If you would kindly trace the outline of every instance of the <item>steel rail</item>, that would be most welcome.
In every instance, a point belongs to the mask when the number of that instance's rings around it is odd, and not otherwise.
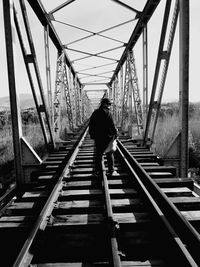
[[[81,138],[76,147],[69,160],[61,174],[56,184],[53,189],[37,219],[33,227],[18,256],[14,263],[13,267],[22,267],[29,266],[34,255],[31,251],[31,247],[35,238],[36,238],[36,235],[44,231],[46,227],[48,218],[51,214],[54,207],[54,205],[58,197],[63,186],[63,178],[69,173],[70,169],[77,155],[85,137],[87,133],[88,129],[86,128]]]
[[[180,212],[176,207],[167,197],[161,190],[157,184],[153,180],[141,166],[134,158],[131,154],[123,145],[118,139],[118,150],[124,160],[129,167],[131,171],[135,177],[138,183],[146,194],[150,201],[152,201],[152,205],[156,207],[158,214],[165,225],[169,230],[174,238],[174,240],[180,248],[185,258],[188,262],[189,266],[200,266],[200,257],[197,253],[197,251],[200,251],[200,235],[186,219],[182,216]],[[164,214],[164,217],[159,215]]]
[[[195,240],[194,234],[198,236],[196,232],[191,232],[180,234],[181,231],[185,231],[188,226],[187,224],[184,229],[181,224],[186,222],[180,215],[180,213],[167,198],[156,184],[136,161],[119,140],[118,141],[118,149],[117,153],[119,153],[120,157],[125,163],[131,175],[136,181],[139,186],[144,193],[147,200],[151,203],[152,209],[164,227],[170,237],[170,242],[172,242],[176,249],[178,249],[180,253],[179,255],[181,260],[182,266],[199,266],[199,256],[196,255],[199,248],[199,240]],[[66,166],[62,172],[52,192],[51,193],[31,231],[13,266],[16,267],[29,266],[34,255],[33,247],[32,246],[35,239],[39,235],[43,233],[46,227],[48,219],[51,215],[55,202],[57,199],[63,186],[63,178],[67,176],[83,142],[88,131],[88,127],[86,129],[77,145]],[[121,266],[120,257],[118,248],[117,237],[116,239],[117,224],[113,218],[112,206],[107,178],[104,169],[102,176],[102,180],[104,189],[106,209],[107,215],[108,235],[110,235],[112,263],[112,266],[117,267]],[[175,215],[170,209],[174,209]],[[167,202],[166,207],[163,203]],[[190,244],[194,242],[193,246]]]
[[[111,200],[109,192],[108,180],[107,179],[106,172],[107,171],[103,170],[102,176],[104,192],[105,196],[106,208],[107,215],[108,233],[110,236],[111,245],[112,259],[112,266],[115,267],[121,267],[121,262],[119,254],[117,238],[116,237],[117,225],[119,224],[114,220],[113,215]]]

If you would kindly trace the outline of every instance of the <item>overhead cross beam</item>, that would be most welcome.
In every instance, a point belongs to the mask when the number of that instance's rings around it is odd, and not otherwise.
[[[103,38],[108,39],[112,41],[115,41],[124,44],[124,42],[114,38],[112,38],[102,34],[103,33],[116,28],[122,26],[131,22],[135,21],[135,18],[124,22],[111,27],[105,29],[98,32],[94,32],[83,28],[81,27],[76,26],[65,22],[60,21],[51,16],[50,15],[51,20],[53,20],[58,23],[65,25],[72,28],[77,29],[81,31],[89,33],[90,34],[86,36],[70,42],[66,44],[67,46],[84,40],[95,36],[99,36]]]
[[[47,13],[46,12],[41,0],[37,0],[31,1],[33,0],[27,0],[29,4],[35,13],[42,25],[46,27],[48,24],[49,28],[49,35],[51,39],[58,51],[59,52],[61,53],[63,50],[63,46],[55,30]],[[66,53],[65,52],[65,57],[67,66],[71,69],[71,71],[75,79],[76,73]],[[81,83],[79,79],[77,78],[79,85],[81,85]]]
[[[138,21],[131,36],[121,57],[111,79],[109,83],[111,85],[114,80],[115,76],[117,75],[125,61],[127,56],[128,51],[129,51],[133,48],[140,36],[142,32],[144,27],[147,23],[151,17],[161,0],[148,0],[143,10],[140,14],[139,20]],[[45,26],[49,25],[49,34],[51,39],[55,46],[56,46],[57,50],[61,52],[63,50],[63,46],[51,22],[51,20],[45,10],[41,2],[41,0],[34,0],[36,1],[27,0],[43,26]],[[75,78],[76,74],[76,73],[71,63],[66,54],[65,54],[67,66],[71,68],[72,73]],[[80,80],[78,79],[79,84],[81,84]]]
[[[94,32],[71,24],[57,20],[55,20],[55,18],[51,16],[50,15],[51,20],[53,20],[58,23],[60,23],[69,27],[74,28],[88,33],[90,34],[86,36],[78,39],[66,44],[66,45],[70,45],[84,40],[95,36],[99,36],[104,38],[107,39],[121,43],[125,44],[124,43],[124,42],[114,38],[112,38],[102,34],[106,32],[122,26],[132,22],[136,20],[136,18],[128,20],[110,27],[97,32]]]
[[[116,76],[119,72],[121,68],[126,60],[128,52],[133,48],[139,38],[142,33],[145,26],[153,14],[154,12],[161,0],[148,0],[143,10],[131,36],[122,55],[110,81],[109,84],[111,85],[114,80]]]
[[[51,11],[49,12],[53,14],[54,13],[58,11],[64,7],[70,4],[76,0],[69,0],[64,3],[55,8]]]
[[[97,57],[105,59],[112,60],[116,62],[117,62],[117,60],[113,58],[102,56],[100,55],[102,54],[110,52],[124,47],[124,45],[122,46],[120,46],[109,49],[96,53],[92,54],[94,53],[90,53],[83,51],[75,49],[69,48],[65,46],[64,47],[68,50],[75,52],[81,53],[87,55],[87,56],[80,58],[74,59],[73,62],[74,62],[85,59],[91,57]]]

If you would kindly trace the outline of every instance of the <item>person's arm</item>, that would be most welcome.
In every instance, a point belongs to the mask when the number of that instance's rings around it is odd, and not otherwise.
[[[118,135],[118,131],[114,123],[114,121],[111,113],[109,113],[110,126],[111,130],[112,133],[114,138],[117,138]]]
[[[94,140],[94,112],[91,116],[89,123],[89,134],[92,140],[93,138]]]

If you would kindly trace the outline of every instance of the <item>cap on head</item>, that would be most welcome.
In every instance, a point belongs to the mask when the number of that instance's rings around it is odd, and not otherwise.
[[[101,105],[107,104],[105,105],[111,105],[112,104],[109,98],[103,98],[101,101]]]

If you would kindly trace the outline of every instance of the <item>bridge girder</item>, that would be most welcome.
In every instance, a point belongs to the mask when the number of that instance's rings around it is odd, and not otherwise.
[[[106,84],[111,90],[111,96],[115,102],[113,107],[114,115],[117,119],[124,111],[124,119],[127,115],[127,111],[131,105],[128,105],[128,101],[134,100],[136,109],[138,128],[142,123],[142,116],[141,101],[139,97],[139,90],[136,85],[135,95],[134,93],[131,97],[130,83],[134,84],[137,79],[135,81],[134,77],[130,78],[131,61],[128,62],[129,53],[134,47],[146,27],[149,20],[160,2],[160,0],[148,0],[141,13],[139,11],[136,17],[138,21],[127,43],[124,43],[125,48],[119,60],[115,60],[117,63],[115,70],[110,71],[113,73],[109,81],[105,83],[100,81],[94,83],[94,85],[98,85]],[[75,71],[73,64],[69,59],[64,47],[52,23],[50,15],[46,12],[41,0],[34,0],[36,1],[27,0],[40,22],[48,31],[47,36],[48,34],[59,53],[64,52],[63,56],[66,65],[71,73],[73,80],[69,77],[67,77],[67,70],[64,70],[66,79],[64,82],[66,91],[64,92],[68,119],[72,122],[74,117],[75,119],[76,126],[79,126],[86,118],[86,110],[91,113],[91,110],[84,105],[89,100],[83,92],[83,87],[88,83],[82,84],[78,74],[80,73]],[[187,77],[188,73],[187,69],[188,65],[188,61],[184,60],[184,55],[187,60],[188,54],[182,50],[188,50],[188,42],[187,38],[188,32],[188,23],[189,11],[186,11],[185,3],[180,0],[177,0],[177,3],[181,4],[182,15],[180,21],[180,39],[184,42],[183,46],[180,42],[181,68],[183,67],[183,61],[187,66],[180,71],[180,80],[181,86],[180,90],[182,94],[181,105],[181,120],[183,131],[180,129],[181,133],[181,151],[187,139],[187,134],[188,126],[185,117],[188,117],[188,85],[183,76]],[[42,104],[37,106],[38,112],[43,125],[44,116],[49,124],[43,92],[41,92]],[[25,55],[25,62],[28,68],[30,62],[34,64],[36,71],[36,77],[39,73],[37,71],[38,69],[34,51]],[[96,53],[88,53],[88,57],[93,56],[110,59],[109,57],[100,56],[104,53],[121,47],[116,47],[111,49],[106,50]],[[153,101],[150,105],[150,109],[157,107],[156,111],[158,115],[160,103],[161,105],[162,91],[160,94],[159,102]],[[183,149],[182,158],[184,158],[181,163],[184,170],[186,169],[183,165],[187,163],[188,152],[187,149]],[[161,50],[161,59],[165,59],[168,65],[169,59],[170,51]],[[117,110],[120,106],[119,99],[120,95],[124,97],[123,102],[121,105],[121,110]],[[45,131],[44,127],[42,125],[47,144],[49,135]],[[124,67],[126,68],[124,78],[121,75]],[[38,75],[39,86],[42,90],[40,83],[40,78]],[[146,134],[144,138],[148,139],[148,134]],[[97,75],[91,73],[91,76],[99,76]],[[186,13],[186,19],[182,18]],[[120,85],[124,82],[124,88]],[[101,75],[107,73],[102,71]],[[22,4],[25,1],[19,0]],[[119,1],[112,1],[114,2],[123,3]],[[32,78],[29,75],[30,83]],[[166,72],[163,80],[163,82],[166,76]],[[68,3],[75,2],[73,1],[69,1]],[[169,5],[170,1],[166,1]],[[12,37],[9,38],[12,42]],[[97,33],[99,37],[100,32]],[[30,39],[31,35],[27,37]],[[154,77],[156,80],[156,73]],[[60,105],[61,101],[57,103]],[[88,84],[93,84],[93,82]],[[122,92],[122,87],[124,91]],[[35,102],[37,103],[37,98]],[[71,123],[71,128],[73,128]]]

